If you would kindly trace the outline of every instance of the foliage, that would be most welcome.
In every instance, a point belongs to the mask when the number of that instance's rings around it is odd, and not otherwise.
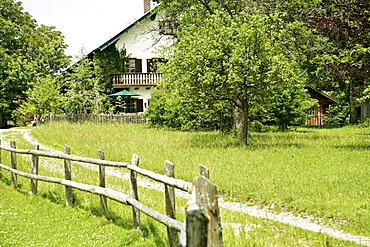
[[[232,129],[232,107],[225,101],[215,101],[210,104],[202,101],[190,101],[185,98],[182,98],[172,92],[171,94],[165,90],[152,93],[150,104],[145,115],[150,119],[150,124],[154,126],[166,126],[170,128],[185,130],[204,130],[219,129],[225,131]]]
[[[368,32],[370,25],[370,2],[362,0],[337,0],[335,1],[326,1],[321,4],[321,8],[316,8],[305,16],[309,27],[314,30],[316,34],[321,35],[326,39],[329,46],[323,53],[314,60],[322,69],[318,70],[318,74],[321,79],[321,88],[334,91],[341,91],[346,93],[345,101],[349,105],[350,119],[351,123],[356,122],[357,118],[355,106],[365,103],[369,101],[368,95],[370,82],[370,73],[369,69],[370,63],[370,39]]]
[[[31,87],[31,83],[44,76],[60,73],[61,69],[66,67],[69,62],[69,58],[63,53],[66,46],[63,41],[64,38],[60,32],[54,30],[54,27],[38,26],[35,20],[26,12],[24,12],[20,2],[12,0],[5,0],[0,3],[0,34],[1,32],[0,43],[0,115],[9,119],[13,111],[21,104],[27,100],[27,96],[25,92]]]
[[[367,119],[359,123],[357,126],[361,128],[369,128],[370,126],[370,118]]]
[[[116,48],[114,44],[101,51],[97,50],[93,52],[93,57],[94,71],[98,85],[97,89],[100,93],[105,94],[111,93],[112,87],[111,74],[116,73],[120,73],[122,70],[122,64],[121,59],[125,58],[125,50],[119,51]]]
[[[199,26],[184,23],[177,33],[179,41],[167,54],[170,58],[165,68],[165,74],[163,87],[176,91],[182,97],[191,100],[200,101],[210,105],[212,101],[227,100],[232,106],[234,110],[235,121],[239,134],[242,143],[246,143],[248,134],[248,120],[254,109],[266,107],[275,101],[275,92],[281,92],[285,91],[289,94],[295,91],[299,97],[295,99],[298,105],[300,100],[308,97],[303,90],[304,73],[300,69],[293,57],[289,56],[284,47],[284,31],[279,28],[279,17],[274,15],[264,16],[246,13],[241,13],[237,16],[233,16],[220,12],[216,12],[208,18],[203,20],[203,24]],[[301,86],[301,90],[294,89]],[[289,123],[286,118],[283,122]]]
[[[324,117],[324,120],[325,124],[332,125],[336,125],[340,126],[347,125],[350,123],[349,114],[348,115],[349,110],[349,106],[342,103],[343,104],[335,105],[330,105],[330,106],[327,112],[327,116]]]
[[[73,113],[83,112],[84,113],[95,112],[99,112],[103,98],[103,97],[99,92],[97,88],[98,83],[93,73],[93,63],[86,55],[85,56],[82,49],[79,62],[73,65],[70,69],[69,73],[65,75],[65,79],[63,87],[64,93],[63,107],[66,112]]]
[[[305,89],[303,89],[301,85],[291,86],[290,90],[286,90],[279,88],[274,89],[275,94],[273,102],[268,106],[266,107],[268,112],[269,113],[265,113],[269,118],[265,123],[278,126],[280,130],[284,131],[288,130],[288,126],[293,125],[302,125],[307,118],[307,114],[308,110],[314,105],[315,101],[312,99],[308,99]]]
[[[39,116],[37,117],[41,117],[49,112],[53,112],[57,113],[61,111],[62,103],[62,97],[60,94],[60,83],[58,80],[62,79],[58,76],[48,75],[44,78],[40,78],[37,82],[31,84],[32,86],[26,93],[27,97],[27,101],[23,102],[21,106],[17,108],[16,113],[20,114],[23,112],[29,111],[33,112]]]
[[[97,91],[102,95],[106,95],[112,93],[112,74],[117,73],[121,73],[124,69],[122,60],[127,59],[126,49],[124,48],[119,51],[116,48],[115,44],[111,45],[102,51],[96,49],[93,53],[92,58],[94,69],[94,74],[97,81]],[[105,97],[102,101],[102,106],[101,111],[106,112],[110,112],[112,113],[117,111],[117,109],[121,109],[123,102],[117,102],[119,98],[113,98]]]

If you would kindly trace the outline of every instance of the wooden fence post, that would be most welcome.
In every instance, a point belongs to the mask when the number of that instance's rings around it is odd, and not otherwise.
[[[39,156],[33,154],[31,160],[32,160],[31,167],[31,174],[38,175],[39,160]],[[30,179],[30,194],[32,195],[36,195],[37,193],[37,188],[38,180],[32,179]],[[33,148],[35,150],[39,150],[39,145],[34,145]]]
[[[200,176],[204,176],[205,178],[209,179],[209,169],[206,167],[202,165],[199,166]]]
[[[67,180],[72,180],[71,171],[71,161],[66,159],[64,160],[65,178]],[[65,186],[66,196],[66,205],[68,206],[72,206],[73,204],[73,199],[72,188],[68,186]],[[68,145],[64,144],[64,153],[66,154],[70,154],[70,148]]]
[[[106,184],[105,183],[106,181],[105,176],[106,178],[105,171],[105,166],[101,165],[99,165],[99,186],[105,188]],[[101,210],[102,208],[102,215],[106,215],[107,209],[107,198],[104,196],[100,196]],[[98,150],[98,158],[104,160],[105,158],[104,153],[102,150]]]
[[[201,210],[191,210],[186,213],[186,247],[207,247],[208,237],[208,229],[209,221],[208,219]]]
[[[137,173],[131,170],[130,175],[130,193],[131,197],[138,201],[139,200],[138,196],[137,183]],[[138,228],[140,225],[140,211],[136,207],[132,206],[133,218],[133,226],[134,228]],[[139,157],[137,154],[133,154],[132,159],[132,165],[134,166],[138,166],[139,164]]]
[[[164,184],[165,186],[165,197],[166,211],[166,215],[174,219],[176,219],[176,213],[175,194],[175,190],[173,186],[171,186]],[[177,231],[167,226],[168,246],[171,247],[175,246],[178,242],[179,240]],[[166,160],[164,163],[164,172],[166,176],[170,177],[174,177],[174,166],[171,162]]]
[[[11,158],[11,165],[13,169],[17,169],[17,164],[16,153],[14,152],[10,152]],[[11,173],[12,185],[13,189],[17,189],[18,186],[17,181],[17,175],[15,173]],[[16,149],[16,144],[13,140],[11,143],[10,141],[10,147]]]
[[[206,178],[202,176],[194,178],[194,190],[196,201],[196,203],[199,207],[202,212],[207,216],[209,220],[208,241],[208,246],[216,247],[222,246],[222,232],[220,215],[219,206],[218,208],[217,188],[215,184],[214,184]]]

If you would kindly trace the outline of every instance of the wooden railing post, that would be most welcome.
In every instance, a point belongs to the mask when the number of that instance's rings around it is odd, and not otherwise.
[[[131,197],[138,201],[139,200],[138,196],[137,183],[137,176],[136,172],[131,170],[130,175],[130,193]],[[136,207],[132,206],[133,218],[133,226],[134,228],[138,228],[140,225],[140,211]],[[139,164],[139,157],[137,154],[133,154],[132,161],[132,165],[134,166],[138,166]]]
[[[209,179],[209,169],[206,167],[202,165],[199,166],[200,176],[204,176],[205,178]]]
[[[72,180],[71,171],[71,161],[66,159],[64,159],[64,163],[65,177],[66,180]],[[72,188],[68,186],[65,186],[66,196],[66,205],[68,206],[72,206],[73,204],[73,199]],[[66,154],[70,154],[70,147],[65,144],[64,147],[64,153]]]
[[[218,208],[217,188],[215,184],[214,184],[206,178],[202,176],[194,178],[194,190],[196,201],[196,203],[199,207],[202,212],[207,216],[209,220],[208,235],[208,245],[206,246],[213,247],[217,247],[222,246],[222,232],[220,215],[219,206]]]
[[[13,169],[17,169],[17,164],[16,153],[14,152],[10,152],[11,158],[11,165]],[[13,189],[17,189],[18,186],[17,181],[17,175],[15,173],[11,173],[11,180]],[[16,144],[13,140],[11,143],[10,141],[10,147],[16,149]]]
[[[191,210],[187,212],[186,213],[186,247],[207,247],[208,241],[208,230],[209,220],[204,214],[201,210]]]
[[[105,183],[106,181],[105,176],[105,166],[103,165],[99,165],[99,186],[105,188],[106,184]],[[107,198],[104,196],[100,196],[100,202],[102,211],[102,215],[106,215],[107,209]],[[98,158],[104,160],[105,158],[104,153],[102,150],[98,150]]]
[[[167,185],[165,183],[165,197],[166,211],[166,215],[174,219],[176,219],[176,213],[175,194],[175,190],[173,186]],[[175,246],[178,242],[179,240],[177,231],[167,226],[168,246],[171,247]],[[170,177],[174,177],[174,166],[171,162],[166,160],[164,163],[164,172],[166,176]]]
[[[36,175],[38,175],[39,160],[39,156],[34,154],[32,155],[31,172],[29,173]],[[36,195],[37,193],[37,184],[38,184],[37,180],[34,179],[30,179],[30,194],[32,195]],[[39,150],[39,145],[34,145],[33,148],[35,150]]]

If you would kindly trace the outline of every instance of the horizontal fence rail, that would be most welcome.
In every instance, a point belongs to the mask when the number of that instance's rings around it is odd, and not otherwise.
[[[144,176],[154,179],[155,181],[165,183],[192,194],[193,184],[180,179],[177,179],[156,173],[152,171],[144,169],[134,166],[129,163],[112,161],[90,158],[83,157],[61,153],[54,153],[43,151],[36,150],[32,149],[17,149],[9,147],[4,146],[0,146],[1,149],[12,152],[20,154],[24,154],[35,155],[45,157],[54,158],[73,161],[93,164],[106,166],[117,167],[123,167],[136,172]]]
[[[165,161],[164,171],[165,175],[159,174],[149,170],[139,168],[139,156],[133,154],[132,163],[111,161],[104,160],[104,151],[98,150],[99,159],[89,158],[71,155],[69,146],[64,145],[64,153],[60,152],[52,152],[40,151],[38,145],[34,145],[33,149],[17,149],[15,142],[10,142],[10,147],[1,144],[0,139],[0,179],[2,176],[2,169],[10,171],[12,186],[15,190],[18,187],[17,182],[17,175],[31,179],[30,188],[30,194],[33,195],[37,194],[37,181],[47,182],[64,185],[66,190],[66,205],[69,206],[73,205],[73,199],[72,188],[94,194],[99,195],[102,209],[102,215],[105,215],[107,208],[106,198],[116,201],[128,206],[132,206],[133,218],[133,228],[140,227],[140,211],[159,222],[167,226],[168,246],[200,246],[198,247],[222,246],[222,234],[221,223],[218,206],[217,192],[217,188],[213,183],[209,181],[209,171],[205,166],[200,166],[200,177],[195,177],[193,183],[174,178],[174,165],[169,161]],[[152,209],[139,202],[137,186],[137,181],[136,174],[140,174],[144,176],[152,179],[165,185],[165,195],[166,215]],[[118,191],[111,189],[105,187],[105,166],[124,168],[130,170],[130,196]],[[71,161],[85,163],[94,164],[99,166],[99,186],[72,181]],[[46,157],[64,160],[64,165],[65,179],[61,178],[42,176],[38,174],[39,157]],[[175,197],[175,188],[185,191],[191,194],[191,198],[188,202],[185,223],[176,220]],[[22,172],[17,169],[17,154],[31,155],[31,173]],[[11,167],[2,164],[2,150],[9,151]],[[177,232],[181,232],[180,239]]]
[[[63,114],[57,114],[52,113],[45,115],[45,116],[43,120],[46,121],[60,121],[81,122],[85,122],[108,123],[112,122],[117,123],[146,123],[150,120],[148,118],[144,117],[142,113],[128,114],[95,114],[87,113],[69,114],[70,113]]]
[[[126,205],[130,205],[134,206],[147,215],[160,222],[179,231],[183,230],[184,224],[158,212],[147,207],[136,200],[125,194],[111,189],[99,187],[100,186],[89,185],[69,180],[58,178],[36,175],[16,170],[0,163],[0,167],[4,169],[12,172],[16,174],[27,178],[64,185],[77,189],[88,192],[93,194],[105,196],[111,199],[122,203]]]

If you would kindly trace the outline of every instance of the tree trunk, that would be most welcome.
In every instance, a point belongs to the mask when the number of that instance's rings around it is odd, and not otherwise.
[[[350,112],[350,122],[351,124],[355,124],[357,121],[357,113],[356,109],[354,105],[353,94],[353,88],[352,83],[350,83],[349,88],[349,96]]]
[[[234,118],[235,128],[238,132],[240,140],[241,143],[247,145],[248,141],[248,127],[249,129],[248,122],[249,115],[248,106],[248,102],[246,98],[245,100],[241,101],[238,102],[241,104],[236,105],[234,108]]]
[[[6,128],[7,126],[7,121],[6,120],[0,112],[0,128]]]

